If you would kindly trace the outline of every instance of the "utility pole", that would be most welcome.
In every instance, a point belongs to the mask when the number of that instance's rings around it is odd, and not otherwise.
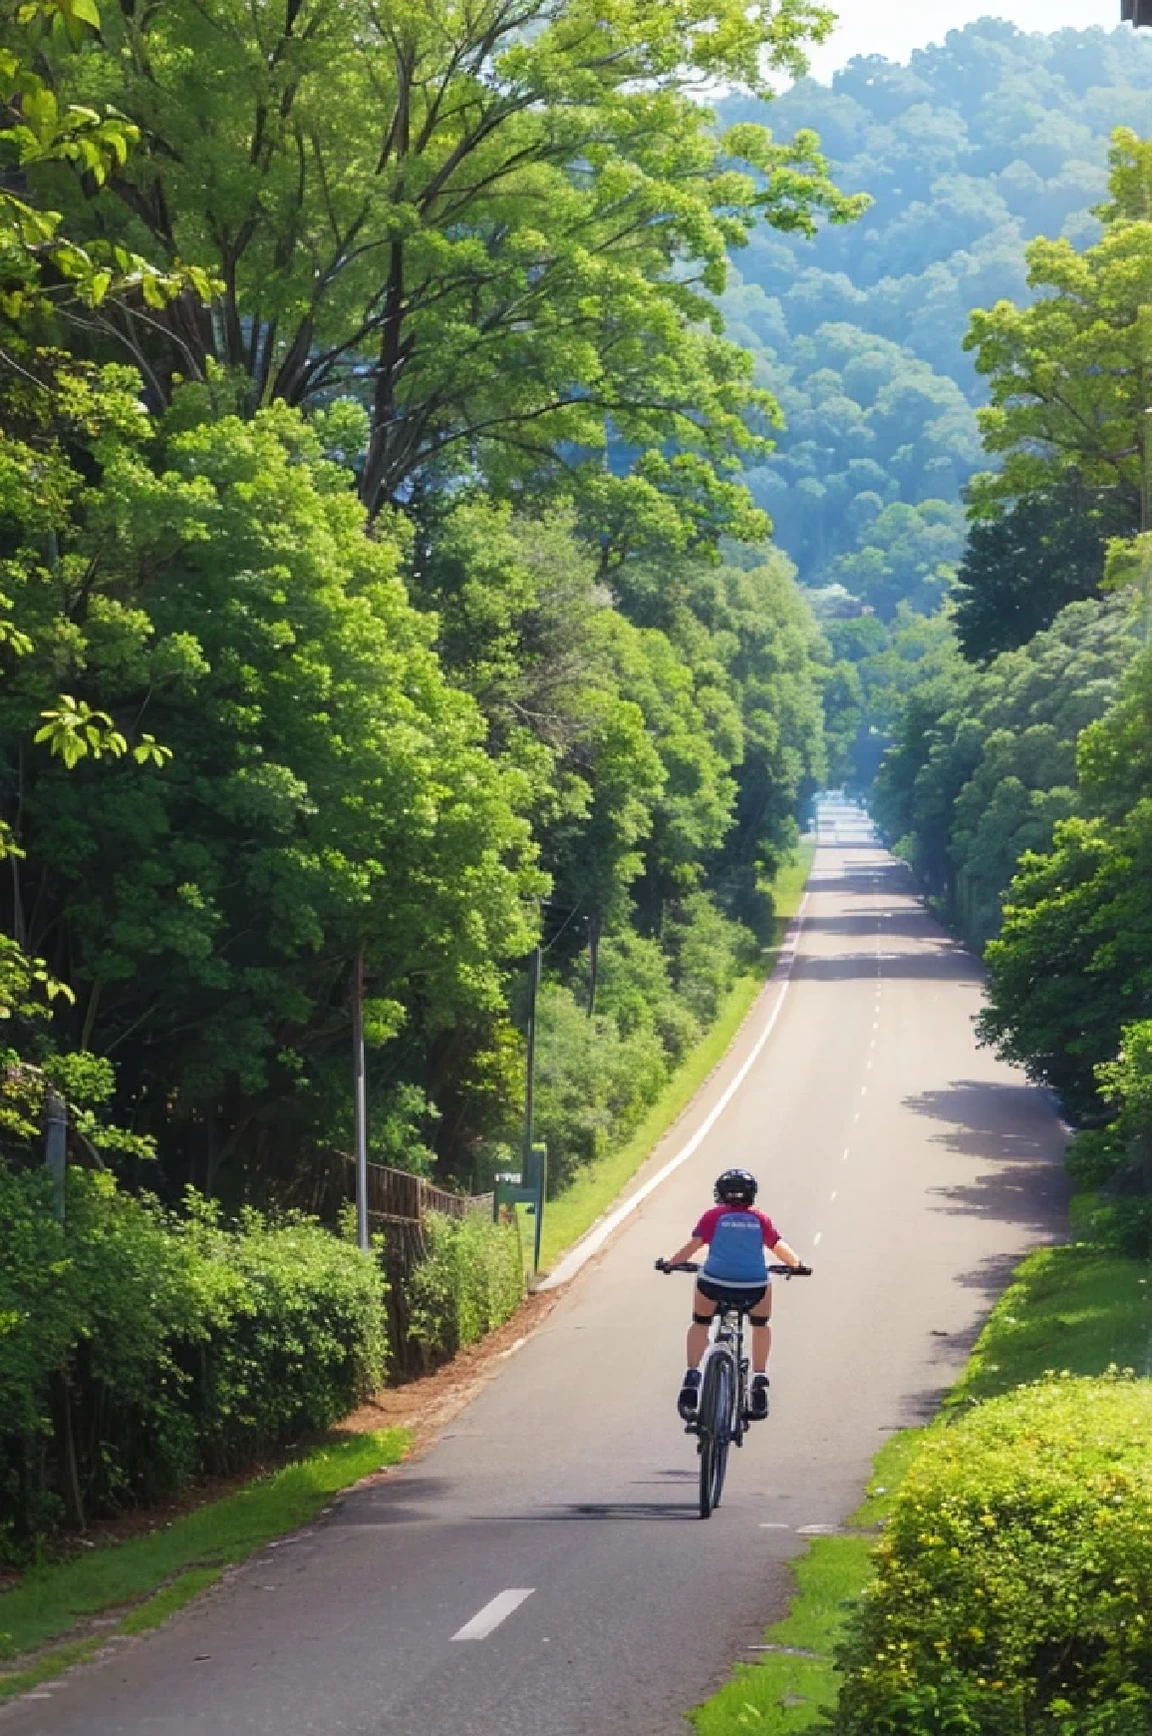
[[[352,991],[355,1145],[355,1170],[357,1233],[358,1247],[366,1253],[369,1248],[367,1197],[367,1123],[364,1024],[364,955],[361,947],[354,966]]]
[[[534,951],[530,968],[527,1022],[527,1069],[525,1111],[522,1147],[522,1173],[526,1175],[531,1165],[534,1127],[534,1095],[537,1015],[537,1003],[542,971],[542,947],[538,944]]]

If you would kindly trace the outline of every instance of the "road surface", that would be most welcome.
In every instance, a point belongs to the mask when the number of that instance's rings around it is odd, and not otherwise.
[[[981,970],[927,915],[906,871],[876,846],[863,815],[835,802],[822,808],[822,834],[792,975],[772,1035],[696,1152],[660,1185],[573,1282],[551,1315],[423,1458],[344,1502],[321,1527],[259,1558],[157,1633],[0,1714],[0,1736],[491,1736],[686,1736],[685,1710],[711,1693],[787,1604],[789,1563],[813,1527],[836,1527],[858,1502],[873,1453],[890,1431],[925,1418],[961,1366],[977,1325],[1019,1254],[1060,1227],[1060,1128],[1045,1099],[973,1042]],[[710,1200],[713,1175],[733,1163],[759,1173],[762,1203],[816,1275],[777,1290],[771,1417],[732,1460],[723,1508],[705,1525],[695,1515],[695,1455],[675,1416],[689,1280],[655,1275],[651,1262],[679,1245]],[[750,1053],[781,988],[771,984],[726,1061],[654,1164],[681,1148]]]

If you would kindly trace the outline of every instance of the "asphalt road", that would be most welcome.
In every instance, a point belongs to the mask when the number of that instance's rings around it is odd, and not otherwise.
[[[322,1526],[260,1557],[163,1629],[0,1714],[2,1736],[50,1731],[62,1736],[616,1736],[685,1736],[684,1710],[708,1695],[787,1603],[787,1564],[813,1527],[836,1527],[858,1502],[872,1455],[889,1431],[925,1417],[960,1368],[976,1327],[1018,1255],[1060,1226],[1060,1129],[1044,1098],[973,1042],[981,971],[928,917],[905,871],[874,844],[862,815],[833,803],[822,810],[822,838],[791,978],[772,1035],[696,1152],[654,1191],[569,1287],[552,1314],[422,1459],[343,1503]],[[816,1275],[777,1290],[771,1417],[732,1461],[723,1508],[706,1524],[695,1517],[695,1455],[675,1416],[689,1280],[653,1274],[652,1259],[677,1247],[710,1200],[713,1175],[734,1163],[760,1174],[762,1202]],[[755,1044],[782,986],[770,984],[734,1049],[653,1166],[659,1167],[700,1125]]]

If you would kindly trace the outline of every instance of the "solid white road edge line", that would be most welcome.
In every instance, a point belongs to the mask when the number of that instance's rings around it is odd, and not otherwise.
[[[507,1589],[492,1599],[451,1637],[453,1641],[472,1641],[484,1639],[509,1617],[533,1592],[535,1588],[521,1589]]]
[[[778,995],[765,1025],[753,1048],[702,1124],[684,1146],[641,1187],[571,1249],[554,1270],[536,1287],[538,1291],[547,1291],[568,1282],[603,1245],[619,1226],[673,1173],[694,1154],[742,1085],[764,1048],[782,1009],[791,978],[809,895],[807,889],[801,900],[791,929],[784,943],[774,974],[780,985]]]

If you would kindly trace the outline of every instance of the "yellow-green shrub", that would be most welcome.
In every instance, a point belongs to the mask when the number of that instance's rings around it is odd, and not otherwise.
[[[877,1554],[878,1575],[853,1624],[841,1661],[845,1675],[836,1722],[838,1736],[1146,1736],[1152,1717],[1152,1385],[1117,1377],[1101,1379],[1051,1379],[986,1402],[930,1441],[909,1471]]]

